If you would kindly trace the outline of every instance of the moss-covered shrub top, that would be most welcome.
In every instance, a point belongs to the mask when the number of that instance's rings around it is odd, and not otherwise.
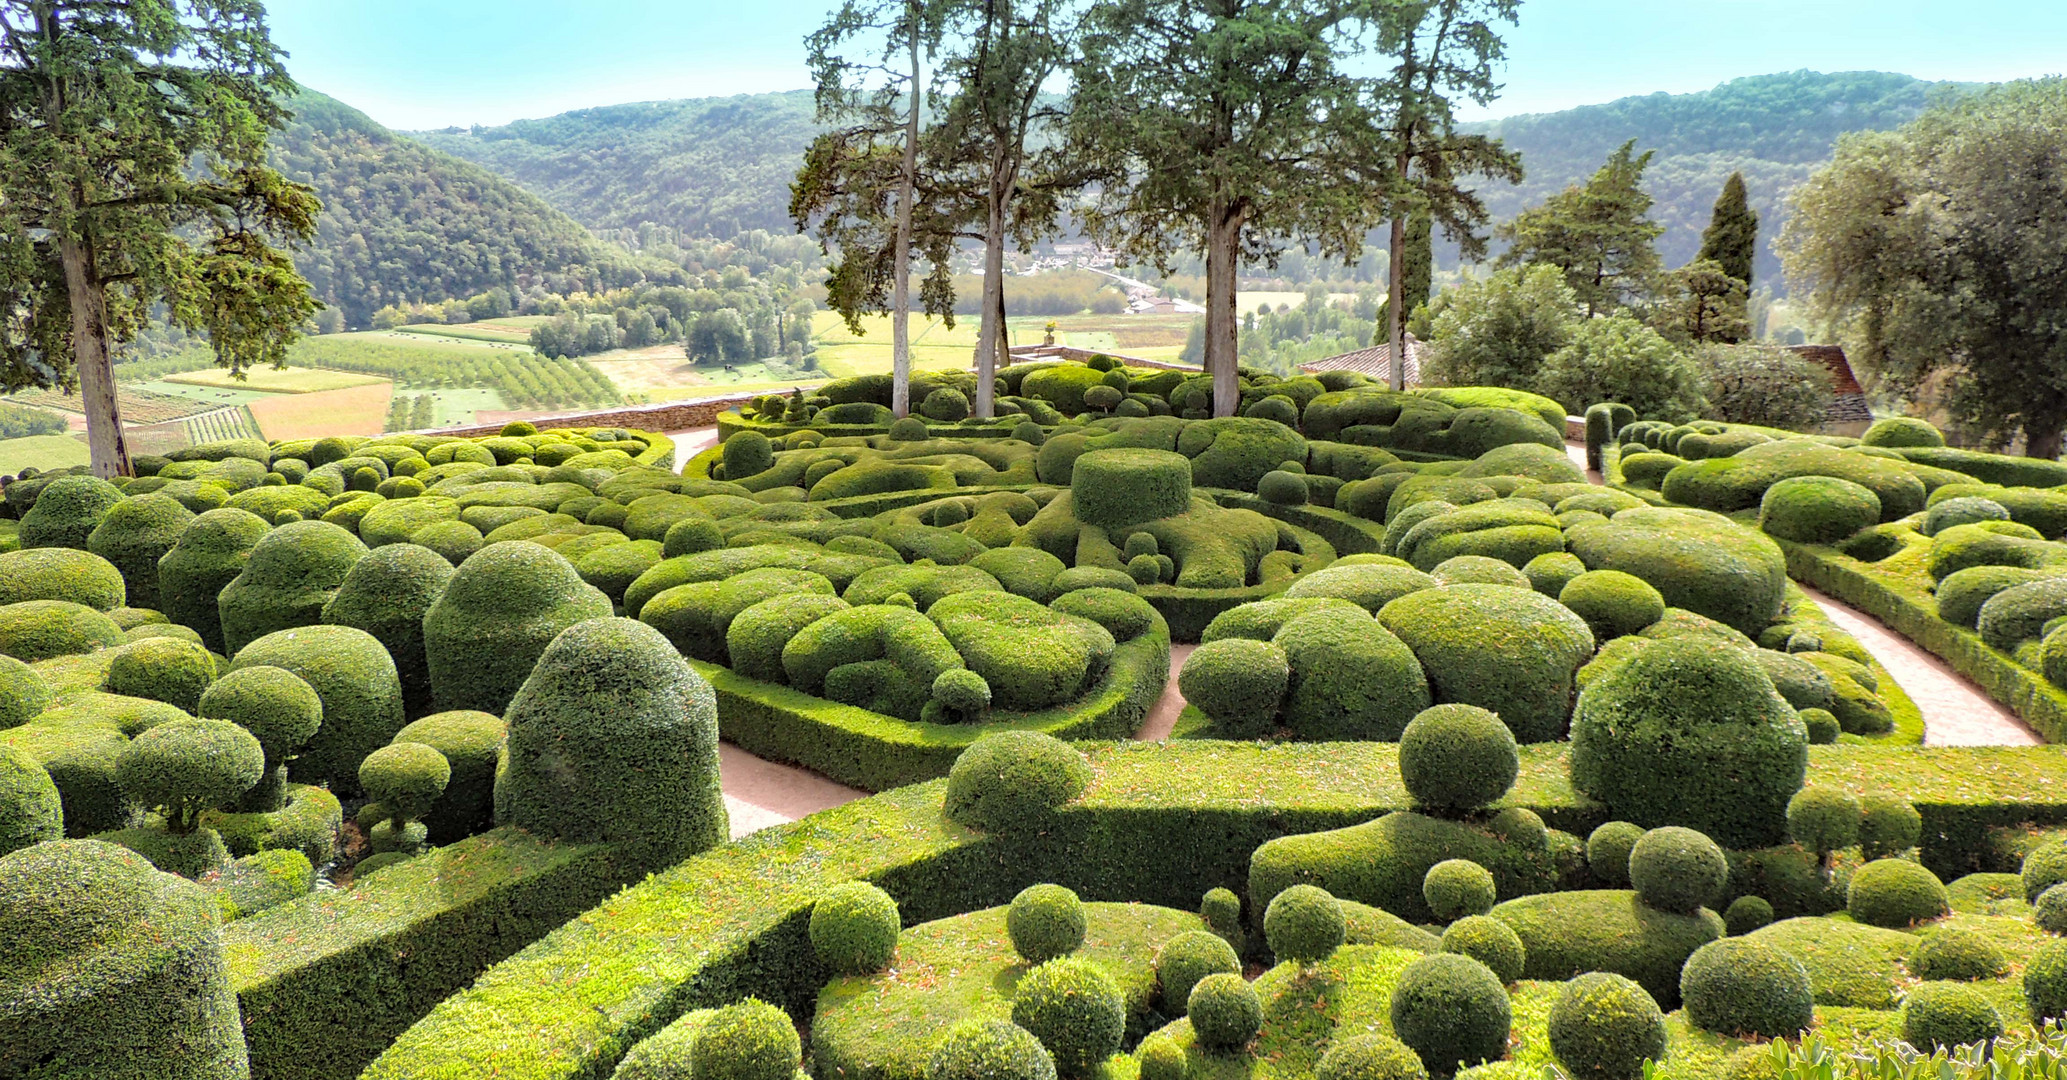
[[[17,550],[0,554],[0,606],[34,600],[57,600],[80,604],[105,612],[126,606],[126,589],[123,576],[116,566],[98,554],[70,548],[51,547]]]

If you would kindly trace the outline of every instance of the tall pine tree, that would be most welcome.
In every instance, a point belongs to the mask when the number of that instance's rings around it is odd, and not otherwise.
[[[1726,182],[1713,208],[1710,225],[1704,230],[1702,246],[1695,261],[1712,260],[1728,275],[1743,282],[1748,293],[1752,281],[1759,216],[1748,205],[1746,187],[1741,172],[1733,172]]]
[[[1664,229],[1647,218],[1653,199],[1641,186],[1642,175],[1655,151],[1635,154],[1633,139],[1620,147],[1584,186],[1575,185],[1526,210],[1499,231],[1510,245],[1496,262],[1496,267],[1547,265],[1559,267],[1590,317],[1644,302],[1656,287],[1663,268],[1653,243]]]

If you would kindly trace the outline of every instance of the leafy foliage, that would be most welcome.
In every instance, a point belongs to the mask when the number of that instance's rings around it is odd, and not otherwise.
[[[1642,187],[1642,178],[1656,151],[1635,152],[1634,138],[1618,148],[1584,185],[1575,185],[1520,213],[1499,231],[1510,246],[1496,262],[1496,266],[1547,265],[1560,269],[1590,317],[1640,303],[1649,293],[1663,266],[1653,244],[1664,230],[1647,218],[1653,199]]]

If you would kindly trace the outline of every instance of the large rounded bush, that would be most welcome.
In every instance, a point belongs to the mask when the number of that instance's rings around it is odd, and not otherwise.
[[[814,903],[808,931],[818,959],[838,975],[867,975],[884,969],[894,958],[902,923],[896,901],[880,888],[865,882],[846,882],[831,888]]]
[[[229,654],[223,638],[218,602],[220,592],[241,574],[252,550],[271,529],[270,523],[246,511],[222,507],[201,513],[183,532],[174,546],[159,561],[160,608],[173,622],[194,628],[212,651]]]
[[[1192,989],[1201,979],[1217,973],[1240,974],[1242,965],[1232,946],[1218,934],[1206,931],[1187,931],[1165,943],[1157,955],[1155,965],[1165,1013],[1175,1015],[1181,1012],[1189,1000]]]
[[[1987,937],[1971,929],[1947,927],[1926,936],[1917,947],[1910,961],[1910,970],[1917,978],[1929,981],[1972,981],[1997,978],[2007,970],[2008,962],[2001,949]]]
[[[1375,614],[1388,603],[1408,593],[1435,587],[1436,581],[1427,574],[1410,566],[1365,563],[1353,564],[1338,563],[1298,578],[1281,594],[1287,598],[1333,597],[1348,600]]]
[[[261,780],[265,756],[257,740],[245,730],[225,721],[194,719],[167,721],[139,734],[124,748],[118,760],[117,776],[122,789],[141,806],[163,811],[169,830],[183,834],[194,829],[202,812],[228,805]]]
[[[155,609],[159,607],[158,566],[160,559],[175,546],[196,515],[175,499],[162,494],[145,494],[117,502],[88,537],[87,550],[105,559],[120,571],[130,606]]]
[[[1399,975],[1390,1000],[1390,1022],[1400,1041],[1415,1051],[1432,1076],[1453,1075],[1461,1066],[1505,1058],[1513,1014],[1506,991],[1496,975],[1481,962],[1460,954],[1438,953],[1413,962]]]
[[[161,701],[191,713],[195,712],[202,695],[217,678],[217,665],[214,656],[199,644],[173,637],[155,637],[141,640],[120,650],[110,659],[104,687],[110,693]]]
[[[1910,417],[1891,417],[1877,421],[1869,427],[1860,440],[1863,445],[1892,448],[1943,447],[1945,443],[1942,433],[1927,421]]]
[[[1598,643],[1635,633],[1664,618],[1666,602],[1656,589],[1633,575],[1614,570],[1597,570],[1580,574],[1565,585],[1558,595],[1557,600],[1586,622]]]
[[[1853,918],[1868,925],[1893,928],[1902,928],[1943,917],[1950,912],[1948,895],[1943,884],[1935,874],[1920,864],[1901,859],[1888,858],[1870,862],[1853,872],[1848,889],[1846,910]]]
[[[21,548],[63,547],[86,550],[90,536],[113,507],[125,499],[120,489],[98,477],[74,475],[54,479],[37,494],[34,505],[21,517],[18,536]]]
[[[1553,1055],[1579,1080],[1634,1080],[1642,1075],[1645,1060],[1662,1060],[1669,1040],[1665,1019],[1656,1001],[1638,984],[1622,976],[1600,971],[1579,976],[1564,986],[1548,1016],[1548,1037]]]
[[[1400,736],[1398,765],[1402,781],[1417,806],[1437,814],[1456,814],[1476,810],[1502,798],[1512,786],[1520,768],[1518,750],[1512,731],[1493,713],[1468,703],[1432,706],[1415,717]]]
[[[787,1015],[778,1007],[750,997],[744,1001],[716,1011],[689,1047],[690,1075],[698,1080],[794,1080],[802,1061],[801,1038]]]
[[[505,766],[496,784],[497,821],[576,842],[622,843],[668,863],[726,842],[730,833],[719,781],[715,692],[655,630],[629,619],[609,618],[580,622],[555,636],[508,706]]]
[[[1445,929],[1441,938],[1441,952],[1468,956],[1485,965],[1505,985],[1521,978],[1526,968],[1526,950],[1518,935],[1502,921],[1483,915],[1470,915],[1458,920]]]
[[[1422,888],[1424,899],[1437,920],[1446,923],[1469,916],[1485,915],[1497,901],[1496,883],[1490,871],[1476,863],[1465,859],[1447,859],[1433,865],[1425,875]]]
[[[250,643],[277,631],[320,624],[324,607],[334,598],[352,567],[368,553],[365,544],[340,526],[321,521],[298,521],[277,528],[266,534],[251,550],[242,572],[223,589],[218,598],[221,630],[228,654],[234,655]]]
[[[979,738],[959,755],[949,773],[944,810],[949,819],[968,827],[1003,833],[1040,831],[1054,810],[1078,797],[1091,780],[1091,770],[1082,753],[1052,736],[1024,730],[994,733]]]
[[[1195,985],[1187,999],[1187,1014],[1199,1045],[1221,1052],[1236,1050],[1250,1042],[1260,1030],[1263,1018],[1261,1001],[1253,988],[1238,973],[1217,973],[1206,976]]]
[[[1960,496],[1932,503],[1926,513],[1925,519],[1918,531],[1924,535],[1934,537],[1940,532],[1957,525],[1974,524],[1990,521],[2012,521],[2011,511],[1995,501],[1981,496]]]
[[[1597,827],[1587,840],[1586,854],[1589,871],[1597,882],[1609,887],[1620,888],[1629,886],[1629,858],[1636,844],[1646,833],[1642,827],[1626,821],[1611,821]]]
[[[1925,1052],[1941,1048],[1949,1050],[1978,1043],[1990,1043],[2004,1033],[2003,1019],[1987,997],[1973,987],[1953,982],[1925,982],[1910,991],[1902,1009],[1902,1034],[1904,1041]]]
[[[322,704],[321,725],[292,764],[297,782],[313,785],[327,783],[335,793],[347,797],[358,794],[357,767],[366,756],[392,739],[405,723],[403,696],[394,663],[377,639],[359,629],[337,626],[312,626],[275,632],[249,644],[234,657],[233,670],[257,667],[279,667],[312,687]]]
[[[1280,962],[1308,964],[1324,960],[1343,944],[1346,936],[1346,922],[1340,902],[1325,890],[1313,885],[1295,885],[1277,894],[1267,906],[1263,922],[1266,941]]]
[[[1593,655],[1594,638],[1582,620],[1557,602],[1526,588],[1466,584],[1412,592],[1385,605],[1378,620],[1409,647],[1425,672],[1437,702],[1475,705],[1497,714],[1520,742],[1546,741],[1562,737],[1569,716],[1576,672]]]
[[[1038,964],[1075,952],[1083,943],[1087,930],[1087,923],[1084,908],[1076,893],[1062,886],[1050,884],[1035,884],[1016,895],[1007,910],[1007,930],[1016,952],[1030,964]]]
[[[1801,786],[1807,763],[1807,730],[1749,652],[1694,637],[1678,637],[1652,643],[1589,684],[1580,695],[1572,724],[1571,774],[1574,787],[1603,803],[1614,816],[1641,823],[1668,822],[1691,826],[1730,848],[1769,846],[1783,838],[1787,803]]]
[[[1715,900],[1729,878],[1729,865],[1721,849],[1711,839],[1697,831],[1674,825],[1647,831],[1632,847],[1628,863],[1629,879],[1640,900],[1658,910],[1689,915]]]
[[[1694,952],[1681,971],[1680,988],[1687,1017],[1697,1028],[1722,1034],[1766,1038],[1794,1037],[1813,1023],[1814,1000],[1810,977],[1799,961],[1769,944],[1746,938],[1727,938],[1709,943]]]
[[[314,736],[321,726],[324,704],[315,690],[303,679],[289,671],[272,666],[252,666],[231,671],[206,688],[193,711],[197,717],[229,721],[247,730],[259,741],[264,757],[266,776],[244,802],[242,809],[265,812],[279,810],[284,788],[284,762]]]
[[[89,653],[125,643],[124,632],[108,615],[83,605],[64,601],[36,600],[0,606],[0,654],[29,664],[57,657]]]
[[[1767,488],[1760,503],[1759,526],[1767,533],[1782,539],[1811,544],[1835,544],[1881,521],[1881,503],[1874,491],[1859,484],[1834,476],[1800,476],[1784,479]]]
[[[725,479],[735,483],[764,472],[773,467],[775,460],[774,448],[766,435],[752,431],[739,431],[727,438],[722,445],[721,454]]]
[[[1779,616],[1786,597],[1787,582],[1785,558],[1778,545],[1754,529],[1710,515],[1663,507],[1623,510],[1606,522],[1577,525],[1565,531],[1566,548],[1592,570],[1613,569],[1634,575],[1658,590],[1669,607],[1688,610],[1754,636]]]
[[[1062,1077],[1086,1077],[1120,1049],[1126,1026],[1126,1007],[1118,989],[1099,966],[1077,957],[1063,957],[1035,966],[1021,977],[1014,990],[1011,1020],[1034,1035],[1051,1054]]]
[[[2067,1018],[2067,940],[2055,939],[2042,944],[2025,964],[2022,982],[2029,1018],[2034,1027],[2041,1025],[2048,1019],[2057,1021]]]
[[[433,550],[411,543],[387,545],[372,551],[348,572],[336,595],[322,611],[323,623],[356,628],[373,635],[394,659],[409,715],[420,715],[431,710],[432,697],[424,643],[424,618],[455,574],[452,564]]]
[[[1070,484],[1076,520],[1122,535],[1129,526],[1188,513],[1191,509],[1192,463],[1182,455],[1162,450],[1130,448],[1092,451],[1076,458]]]
[[[1023,1028],[1005,1020],[967,1020],[950,1029],[928,1057],[924,1080],[1056,1080],[1057,1072],[1053,1059],[1037,1038]]]
[[[1412,718],[1432,704],[1427,681],[1414,654],[1405,644],[1363,612],[1348,604],[1309,599],[1284,602],[1317,606],[1285,621],[1270,640],[1285,652],[1291,675],[1280,715],[1281,723],[1300,739],[1321,741],[1396,740]]]
[[[23,751],[0,743],[0,856],[31,845],[63,838],[63,820],[60,796],[48,773],[38,761]]]
[[[124,607],[128,593],[124,576],[117,566],[98,554],[67,548],[33,548],[0,553],[0,606],[36,600],[52,600],[76,603],[104,612]]]
[[[1186,701],[1198,707],[1216,726],[1216,733],[1229,739],[1266,736],[1274,726],[1291,677],[1291,669],[1284,649],[1271,642],[1231,638],[1202,644],[1186,660],[1179,673],[1179,687]]]
[[[469,709],[500,714],[509,704],[547,648],[563,630],[586,620],[610,617],[614,608],[608,596],[584,582],[566,559],[550,549],[531,543],[500,543],[487,546],[463,562],[422,618],[425,656],[434,704],[441,711]]]

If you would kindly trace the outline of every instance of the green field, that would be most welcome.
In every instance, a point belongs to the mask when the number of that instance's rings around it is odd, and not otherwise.
[[[469,324],[420,324],[396,328],[395,332],[409,335],[523,345],[528,341],[530,326],[517,324],[522,319],[534,318],[538,321],[545,321],[543,317],[520,317],[515,319]]]
[[[87,464],[91,457],[85,441],[68,435],[43,435],[0,441],[0,474],[15,474],[26,468],[46,470]]]
[[[225,369],[216,368],[166,376],[161,382],[223,389],[295,394],[321,392],[373,384],[384,381],[379,377],[332,370],[290,367],[280,369],[261,367],[247,370],[241,380]]]
[[[271,395],[262,391],[226,386],[220,387],[167,381],[162,379],[138,383],[126,383],[125,386],[165,395],[178,397],[214,406],[242,405]]]

